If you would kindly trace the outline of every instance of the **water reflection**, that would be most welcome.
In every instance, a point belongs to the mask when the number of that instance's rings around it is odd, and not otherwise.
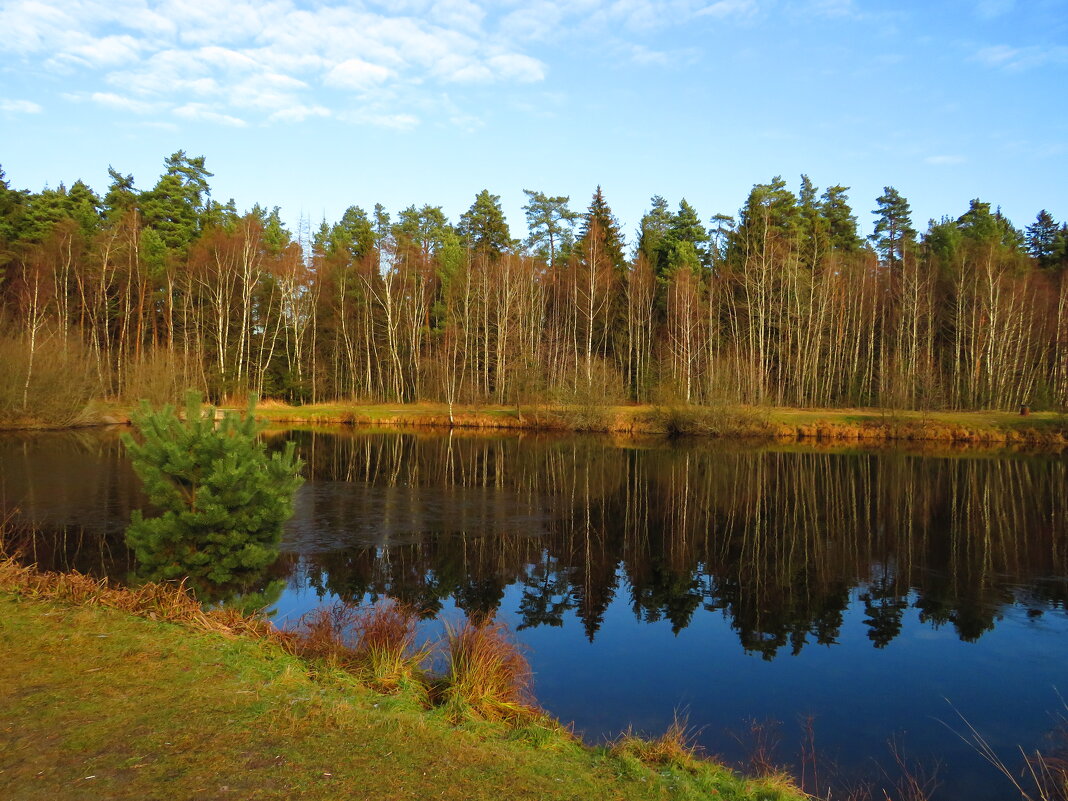
[[[948,697],[1003,755],[1043,746],[1068,659],[1068,500],[1065,456],[834,452],[733,446],[716,442],[675,444],[574,437],[490,437],[340,431],[274,432],[271,447],[294,438],[308,474],[275,564],[247,592],[281,592],[278,618],[288,620],[323,601],[396,597],[424,608],[426,615],[497,614],[516,627],[530,649],[540,702],[593,740],[627,729],[662,732],[678,707],[688,708],[705,747],[731,760],[744,760],[744,749],[724,731],[743,732],[751,719],[782,721],[787,732],[796,719],[815,713],[822,745],[842,766],[862,771],[899,731],[913,753],[944,764],[942,799],[996,799],[1004,795],[996,773],[937,719],[956,721]],[[25,551],[42,565],[129,578],[137,567],[123,542],[123,529],[143,500],[116,433],[0,435],[0,508],[18,507]]]
[[[852,595],[862,604],[867,637],[880,648],[900,634],[904,611],[913,605],[928,626],[951,626],[962,640],[971,641],[994,628],[1005,605],[1020,602],[1038,610],[1064,606],[1067,593],[1065,462],[1058,457],[937,457],[902,453],[850,454],[697,447],[680,448],[617,446],[598,440],[326,435],[298,432],[314,490],[302,497],[289,544],[305,556],[307,579],[315,587],[354,601],[368,594],[396,596],[434,612],[450,597],[469,614],[495,611],[510,584],[523,586],[519,610],[522,627],[559,626],[567,614],[578,616],[590,641],[595,638],[609,603],[623,595],[640,621],[667,620],[678,633],[701,611],[723,613],[744,648],[770,658],[785,650],[797,655],[808,643],[835,644]]]
[[[929,627],[949,626],[966,642],[993,630],[1007,605],[1024,604],[1036,614],[1065,605],[1068,589],[1066,462],[1059,456],[935,456],[894,452],[841,454],[708,445],[621,444],[598,438],[440,436],[299,431],[271,437],[295,439],[309,475],[281,548],[286,555],[258,580],[236,589],[246,593],[262,590],[280,578],[349,600],[389,595],[436,614],[450,600],[471,615],[497,612],[509,586],[521,588],[516,612],[520,627],[561,626],[569,615],[579,619],[587,638],[594,641],[610,602],[624,598],[638,621],[667,621],[677,634],[699,614],[718,613],[728,620],[743,649],[770,659],[781,653],[799,654],[809,643],[835,644],[851,604],[861,608],[868,638],[877,649],[895,640],[910,606]],[[98,433],[10,436],[0,439],[0,497],[42,532],[30,545],[40,563],[128,577],[135,568],[120,536],[132,509],[144,503],[116,435]]]

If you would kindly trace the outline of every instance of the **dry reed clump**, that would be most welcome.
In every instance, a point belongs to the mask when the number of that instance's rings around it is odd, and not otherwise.
[[[609,745],[609,753],[617,757],[634,759],[648,766],[672,766],[690,770],[700,761],[697,747],[693,744],[694,734],[688,727],[686,721],[676,717],[664,733],[655,739],[646,739],[637,735],[631,730],[626,731],[617,739]]]
[[[315,610],[304,617],[293,632],[292,649],[298,656],[311,659],[320,659],[354,674],[365,683],[383,692],[393,692],[403,687],[423,688],[423,665],[430,655],[429,646],[416,647],[416,628],[420,616],[415,608],[395,602],[382,602],[367,609],[341,603]]]
[[[159,621],[182,624],[197,629],[230,636],[245,635],[274,639],[279,639],[273,627],[264,619],[245,616],[230,608],[204,610],[187,590],[184,583],[149,583],[133,588],[114,586],[106,579],[97,579],[75,571],[61,572],[38,571],[36,567],[20,564],[15,558],[4,553],[0,546],[0,590],[12,592],[27,598],[54,601],[76,605],[110,608]]]
[[[448,670],[439,689],[440,701],[452,719],[462,720],[472,716],[487,720],[521,723],[538,718],[541,714],[534,704],[531,690],[532,676],[529,665],[505,626],[497,621],[473,622],[468,620],[457,626],[446,624],[445,630]]]

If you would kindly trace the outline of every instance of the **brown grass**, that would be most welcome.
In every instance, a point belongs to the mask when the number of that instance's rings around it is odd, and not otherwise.
[[[96,579],[76,571],[66,572],[39,571],[35,566],[22,564],[4,552],[0,542],[0,589],[33,599],[46,600],[81,606],[97,606],[114,609],[150,619],[174,623],[227,636],[248,635],[284,640],[267,620],[261,617],[245,616],[233,609],[221,608],[205,610],[187,590],[184,583],[149,583],[133,588],[112,585],[107,579]]]
[[[467,621],[457,626],[446,624],[445,636],[448,659],[448,671],[440,693],[442,702],[452,718],[463,719],[472,715],[486,720],[502,720],[519,723],[534,719],[542,714],[534,705],[531,689],[532,675],[528,663],[505,625],[497,621]]]
[[[97,606],[230,637],[245,636],[271,641],[289,653],[303,658],[313,670],[317,664],[347,672],[366,687],[389,694],[404,689],[423,705],[440,702],[454,721],[476,718],[522,724],[548,720],[533,704],[529,665],[502,624],[491,622],[478,625],[468,621],[454,628],[446,627],[445,649],[450,663],[445,677],[431,677],[423,668],[435,648],[431,643],[416,647],[417,610],[402,604],[386,602],[367,607],[340,604],[311,612],[292,629],[278,630],[261,614],[248,615],[227,607],[204,609],[188,590],[184,581],[175,583],[147,583],[138,587],[123,587],[76,572],[41,571],[34,565],[24,564],[5,550],[4,523],[0,520],[0,590],[30,599],[53,601],[78,606]]]
[[[647,765],[663,766],[690,767],[698,758],[698,749],[693,742],[697,733],[688,727],[686,720],[676,715],[672,723],[664,733],[655,739],[644,739],[630,729],[609,745],[609,752],[618,757],[631,757]]]
[[[395,602],[381,602],[367,609],[341,603],[317,609],[307,614],[293,631],[293,652],[307,659],[319,659],[353,673],[369,686],[384,692],[393,692],[403,687],[425,687],[423,665],[432,652],[428,646],[416,647],[416,627],[420,616],[415,608]]]

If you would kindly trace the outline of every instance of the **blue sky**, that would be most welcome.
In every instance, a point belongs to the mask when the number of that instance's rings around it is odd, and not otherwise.
[[[753,184],[781,174],[795,190],[803,171],[820,187],[845,183],[865,234],[870,233],[874,200],[889,183],[910,199],[918,228],[931,216],[960,215],[974,196],[999,206],[1020,227],[1045,207],[1060,221],[1068,217],[1068,0],[904,2],[839,0],[538,0],[532,3],[412,0],[394,2],[167,0],[1,0],[0,16],[0,162],[14,187],[35,189],[81,178],[103,193],[109,164],[149,188],[174,150],[206,156],[216,199],[281,206],[286,221],[337,219],[346,206],[440,204],[454,221],[483,187],[501,196],[514,236],[523,236],[523,188],[568,195],[580,210],[600,183],[630,240],[651,195],[664,195],[673,206],[685,196],[707,220],[716,212],[735,213]]]

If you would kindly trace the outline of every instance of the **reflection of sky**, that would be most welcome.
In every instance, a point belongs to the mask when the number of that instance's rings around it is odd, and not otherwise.
[[[942,799],[990,799],[1006,797],[1005,782],[944,724],[960,729],[956,708],[1008,759],[1018,745],[1037,747],[1061,705],[1056,690],[1068,692],[1068,615],[1044,599],[1064,597],[1064,581],[1048,551],[1064,540],[1055,517],[1063,511],[1058,457],[968,462],[936,459],[894,462],[891,455],[863,457],[876,492],[903,478],[915,489],[932,487],[963,466],[989,496],[1003,500],[1010,519],[984,546],[994,548],[1009,574],[983,573],[981,590],[963,557],[959,576],[933,572],[952,564],[939,549],[978,547],[976,532],[949,531],[951,520],[934,507],[915,540],[901,540],[916,549],[914,582],[941,614],[972,614],[964,623],[983,622],[997,604],[997,622],[973,642],[964,642],[950,622],[938,627],[921,620],[917,592],[909,594],[900,632],[882,649],[873,648],[861,586],[852,588],[835,646],[819,646],[812,638],[796,657],[787,643],[771,661],[744,650],[731,616],[699,608],[676,635],[668,619],[643,623],[635,614],[628,574],[619,569],[616,589],[592,644],[574,607],[564,613],[560,627],[542,625],[517,632],[535,668],[537,697],[546,708],[594,740],[631,727],[653,734],[665,730],[676,709],[686,713],[708,749],[738,760],[746,751],[728,732],[742,733],[750,720],[781,720],[783,762],[795,758],[800,740],[799,716],[815,715],[817,747],[826,756],[862,769],[875,754],[889,762],[886,740],[898,733],[907,754],[942,756]],[[434,558],[454,556],[461,540],[491,555],[478,566],[486,578],[498,571],[513,571],[566,534],[581,541],[588,522],[582,499],[550,488],[570,485],[539,481],[546,453],[560,455],[552,442],[500,449],[502,476],[495,487],[436,486],[433,454],[412,445],[401,465],[421,467],[417,485],[315,480],[302,487],[283,542],[284,561],[297,557],[285,591],[274,608],[276,622],[285,626],[334,596],[318,596],[308,577],[351,554],[362,571],[376,555],[375,580],[390,581],[389,560],[415,570],[444,569]],[[18,505],[46,531],[81,525],[87,534],[85,550],[97,553],[92,531],[110,531],[104,543],[121,558],[121,534],[129,509],[141,503],[137,487],[113,435],[0,437],[0,507]],[[672,509],[665,475],[691,454],[659,447],[628,463],[601,444],[569,455],[578,471],[599,470],[594,524],[622,533],[619,472],[647,487],[653,516]],[[853,456],[824,459],[778,454],[772,461],[777,481],[823,468],[839,480],[849,479]],[[864,502],[864,496],[787,483],[766,510],[789,509],[793,493],[810,502],[832,496],[842,503]],[[740,475],[756,453],[740,457],[702,446],[687,477],[721,466]],[[549,554],[549,571],[564,570],[569,601],[573,601],[584,555]],[[522,620],[523,585],[505,587],[499,615],[517,630]],[[653,560],[677,539],[671,520],[648,530]],[[715,500],[742,516],[737,531],[745,531],[746,507],[727,484],[713,486]],[[874,576],[897,575],[893,554],[876,549],[885,563],[858,562]],[[827,569],[848,571],[837,578],[851,586],[858,578],[853,561],[828,559]],[[761,595],[746,584],[744,598],[734,598],[750,615],[769,611],[752,605]],[[997,472],[1006,465],[1023,468],[1033,495],[1013,495],[1020,471]],[[665,564],[630,565],[630,576],[660,577]],[[611,576],[618,544],[609,537],[606,574],[592,576],[595,583]],[[699,592],[708,592],[717,580],[744,581],[740,575],[704,575]],[[322,440],[339,450],[366,439],[353,435]],[[767,542],[779,545],[794,528],[775,529],[771,522]],[[438,637],[440,622],[428,621],[420,635]],[[453,599],[446,599],[442,616],[460,617]],[[863,540],[868,515],[854,520]],[[730,557],[721,557],[720,570],[732,570]],[[944,496],[930,492],[931,504],[944,503]],[[715,568],[687,563],[683,570]],[[643,594],[654,607],[662,598]]]
[[[907,757],[932,767],[931,754],[939,754],[941,789],[934,799],[1002,799],[1008,791],[1004,781],[957,733],[965,730],[959,711],[1011,765],[1018,746],[1041,747],[1043,734],[1052,728],[1068,661],[1068,615],[1058,608],[1032,619],[1021,606],[1009,606],[995,628],[975,642],[963,642],[951,626],[921,623],[912,593],[900,635],[878,650],[869,639],[860,589],[852,591],[837,643],[829,647],[811,643],[795,656],[784,647],[773,661],[743,650],[727,616],[698,610],[687,627],[674,635],[669,621],[639,622],[631,608],[630,589],[621,573],[619,588],[592,643],[574,612],[565,613],[563,627],[530,627],[517,633],[535,672],[536,696],[543,706],[592,741],[608,738],[630,727],[650,735],[665,731],[677,710],[687,718],[705,749],[733,761],[744,761],[751,741],[745,734],[751,721],[777,721],[781,740],[778,756],[784,763],[798,766],[804,717],[814,716],[817,748],[823,757],[872,777],[891,764],[889,742],[896,737]],[[275,607],[278,623],[295,620],[318,605],[336,600],[334,596],[319,597],[307,587],[290,586]],[[515,630],[520,626],[521,584],[508,586],[498,615]],[[441,634],[438,622],[423,623],[420,636],[431,640]],[[463,614],[448,602],[442,616],[456,619]]]

